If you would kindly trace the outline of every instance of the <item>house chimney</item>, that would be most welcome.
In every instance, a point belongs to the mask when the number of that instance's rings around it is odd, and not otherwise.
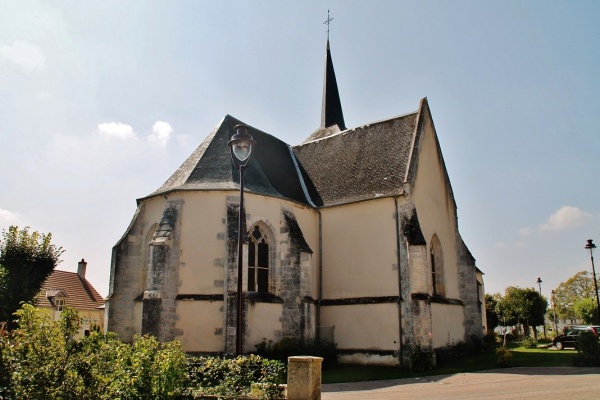
[[[87,263],[82,257],[82,259],[78,264],[78,268],[77,272],[78,276],[82,279],[86,279],[85,278]]]

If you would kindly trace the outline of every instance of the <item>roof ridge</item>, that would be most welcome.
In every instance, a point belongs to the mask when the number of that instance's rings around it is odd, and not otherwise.
[[[337,137],[337,136],[361,129],[367,128],[371,126],[392,121],[395,120],[405,118],[411,116],[416,115],[420,112],[417,110],[411,112],[388,118],[375,121],[351,128],[346,129],[326,136],[303,142],[298,145],[292,146],[292,148],[300,147],[306,144],[313,143],[332,138]]]

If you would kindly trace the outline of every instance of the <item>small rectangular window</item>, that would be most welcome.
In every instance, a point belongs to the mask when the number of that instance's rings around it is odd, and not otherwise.
[[[64,299],[56,299],[55,302],[55,306],[57,307],[57,311],[63,311],[64,308],[66,303]]]

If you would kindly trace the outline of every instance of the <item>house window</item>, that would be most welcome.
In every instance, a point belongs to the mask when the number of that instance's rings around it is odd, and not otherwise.
[[[432,293],[435,295],[445,296],[444,269],[443,256],[441,244],[439,239],[435,233],[430,242],[430,252],[431,274]]]
[[[260,226],[255,226],[253,230],[249,235],[248,254],[248,291],[263,292],[268,292],[269,255],[269,245],[267,244],[266,237],[259,227]]]
[[[55,299],[55,306],[57,307],[57,311],[63,311],[64,307],[65,307],[66,303],[65,299]]]

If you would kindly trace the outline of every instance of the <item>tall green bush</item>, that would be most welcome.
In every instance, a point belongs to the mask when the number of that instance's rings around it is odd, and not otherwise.
[[[576,366],[590,367],[595,366],[600,366],[600,343],[597,336],[593,332],[582,332],[577,338],[577,354],[573,358],[573,364]]]
[[[52,400],[89,399],[93,400],[116,399],[176,399],[180,389],[185,382],[187,365],[185,355],[178,342],[159,344],[155,338],[147,336],[136,337],[134,345],[123,344],[114,334],[96,332],[78,341],[72,339],[79,328],[79,318],[76,311],[68,309],[62,312],[60,321],[51,322],[47,314],[26,303],[16,314],[18,321],[18,328],[0,337],[0,365],[3,377],[0,381],[0,399],[47,399]]]
[[[113,333],[103,333],[95,330],[88,336],[79,340],[72,340],[79,328],[80,319],[76,311],[67,308],[62,312],[60,321],[51,321],[47,313],[25,303],[16,314],[18,323],[17,328],[9,332],[0,324],[0,399],[87,400],[131,400],[196,398],[207,394],[237,398],[250,395],[252,384],[259,384],[261,398],[272,399],[283,397],[281,385],[286,381],[286,369],[283,363],[254,355],[232,359],[208,357],[188,360],[179,342],[159,343],[153,336],[135,336],[133,344],[125,344]]]

